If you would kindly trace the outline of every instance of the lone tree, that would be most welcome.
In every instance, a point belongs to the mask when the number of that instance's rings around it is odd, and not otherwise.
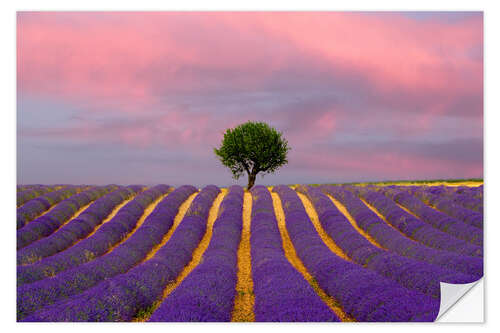
[[[281,166],[287,164],[287,153],[290,149],[287,140],[282,137],[282,133],[262,122],[253,122],[249,121],[232,129],[226,129],[220,149],[214,148],[214,151],[224,165],[230,168],[234,179],[238,179],[245,171],[248,175],[248,183],[247,190],[251,189],[259,172],[268,173],[272,173]]]

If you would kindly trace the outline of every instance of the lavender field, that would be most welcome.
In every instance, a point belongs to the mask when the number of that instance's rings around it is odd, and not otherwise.
[[[56,185],[19,185],[17,189],[17,321],[141,321],[164,322],[204,321],[311,322],[370,321],[384,322],[434,321],[440,311],[440,283],[470,283],[483,277],[483,182],[472,186],[428,185],[335,185],[254,186],[249,192],[239,185],[221,189],[213,184],[200,189],[190,185],[175,187],[163,184],[150,187],[139,185],[120,186]]]

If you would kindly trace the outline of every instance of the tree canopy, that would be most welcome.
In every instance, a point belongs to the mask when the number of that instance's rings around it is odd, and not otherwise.
[[[233,178],[237,179],[246,172],[248,175],[248,190],[254,185],[256,176],[259,172],[266,173],[272,173],[282,166],[288,163],[287,154],[290,149],[287,140],[282,137],[282,133],[262,122],[253,122],[249,121],[231,129],[227,129],[224,135],[220,148],[214,148],[214,152],[219,158],[223,165],[227,166],[233,174]]]

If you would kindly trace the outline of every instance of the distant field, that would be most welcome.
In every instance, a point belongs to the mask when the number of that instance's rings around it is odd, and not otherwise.
[[[393,180],[387,181],[365,182],[336,183],[329,184],[332,185],[358,185],[362,186],[367,185],[378,185],[382,186],[389,185],[428,185],[437,186],[441,185],[452,186],[479,186],[483,184],[483,179],[479,178],[471,178],[469,179],[449,179],[427,180]],[[314,184],[311,186],[318,186],[322,184]]]
[[[367,182],[346,184],[256,186],[249,191],[239,186],[221,188],[212,185],[199,189],[189,184],[175,188],[168,185],[151,186],[21,185],[17,187],[17,321],[372,321],[434,321],[438,315],[440,302],[440,282],[471,283],[483,276],[483,179]]]

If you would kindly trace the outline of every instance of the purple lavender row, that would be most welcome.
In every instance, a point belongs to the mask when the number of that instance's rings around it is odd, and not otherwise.
[[[431,193],[443,197],[445,197],[459,205],[463,207],[474,211],[478,213],[483,214],[483,196],[482,191],[483,187],[481,186],[477,187],[472,191],[464,191],[453,187],[443,186],[430,186],[426,189]]]
[[[116,188],[113,184],[112,186],[98,186],[87,189],[64,200],[59,203],[49,212],[35,219],[25,226],[17,231],[17,250],[21,249],[29,245],[38,240],[48,236],[57,230],[79,210],[98,198],[115,189]]]
[[[164,290],[167,284],[173,282],[187,264],[191,261],[193,252],[198,245],[206,231],[208,214],[211,206],[220,189],[212,184],[204,188],[195,198],[180,224],[176,229],[167,243],[158,250],[154,257],[136,266],[128,272],[103,281],[92,288],[71,297],[48,306],[28,316],[18,312],[18,320],[28,321],[131,321],[139,311],[148,309],[157,301],[161,299]]]
[[[468,209],[473,210],[477,212],[482,214],[484,210],[483,202],[483,198],[479,199],[465,194],[457,194],[451,197],[451,199],[456,203]]]
[[[45,257],[53,255],[64,250],[72,245],[77,241],[86,237],[99,225],[103,222],[108,215],[120,204],[127,199],[138,192],[133,188],[120,186],[119,188],[98,199],[94,202],[77,217],[46,238],[41,239],[17,251],[17,265],[31,264],[40,260]]]
[[[480,247],[454,237],[427,224],[401,208],[393,201],[381,193],[377,192],[377,187],[356,187],[348,188],[364,199],[371,205],[375,207],[382,216],[384,216],[387,222],[406,236],[428,247],[455,253],[459,256],[449,254],[449,259],[457,268],[460,267],[462,272],[468,272],[469,262],[475,267],[474,271],[482,275],[482,261],[483,249]],[[438,262],[447,262],[447,256],[439,257]],[[479,257],[475,264],[467,257]],[[462,260],[457,259],[463,256]],[[480,267],[480,271],[476,269]]]
[[[455,189],[454,193],[457,194],[463,194],[471,196],[478,199],[482,199],[483,197],[483,185],[479,185],[481,186],[472,187],[466,186],[461,186],[455,187]]]
[[[416,241],[421,244],[434,249],[453,252],[454,258],[462,258],[460,265],[455,259],[448,258],[449,254],[441,261],[444,263],[450,260],[455,264],[461,267],[462,272],[470,273],[474,271],[473,275],[482,276],[482,259],[483,251],[482,247],[478,246],[457,238],[426,223],[419,218],[403,209],[388,197],[383,194],[388,188],[399,189],[403,187],[389,186],[382,187],[373,185],[363,186],[355,186],[347,185],[342,187],[367,201],[367,203],[373,206],[386,220],[388,224],[400,231],[403,235]],[[467,265],[462,265],[466,262],[472,263],[469,257],[478,257],[471,272]],[[321,188],[327,190],[333,187],[325,186]],[[363,203],[364,210],[370,211]],[[374,212],[368,213],[378,217]]]
[[[440,304],[438,299],[403,287],[397,283],[359,265],[344,260],[333,253],[323,242],[311,222],[297,194],[287,186],[281,185],[273,188],[274,192],[278,193],[283,203],[288,231],[293,244],[299,256],[306,267],[316,279],[323,290],[338,301],[346,313],[360,321],[433,321],[437,316]]]
[[[153,211],[131,237],[108,253],[87,263],[65,271],[50,279],[43,280],[18,288],[18,312],[26,314],[50,304],[61,301],[89,289],[104,280],[126,272],[144,260],[153,247],[161,243],[163,237],[170,229],[180,206],[191,194],[198,190],[192,186],[181,186],[170,194],[157,205]]]
[[[68,186],[63,188],[56,191],[50,192],[34,199],[26,203],[22,207],[17,208],[17,229],[24,227],[27,223],[31,221],[54,205],[67,198],[81,191],[83,187],[72,186]]]
[[[143,185],[139,185],[137,184],[135,185],[129,185],[125,187],[129,189],[130,189],[135,192],[133,193],[138,193],[143,191],[147,188]]]
[[[323,322],[340,321],[336,314],[324,303],[305,279],[290,263],[284,253],[281,235],[278,227],[271,195],[265,186],[256,186],[251,189],[253,199],[251,225],[251,249],[252,271],[255,299],[254,311],[256,321],[263,322],[304,322],[309,321]]]
[[[18,192],[31,189],[33,185],[17,185],[16,188],[16,192]],[[41,186],[43,185],[39,184],[37,185]]]
[[[158,185],[139,194],[132,200],[122,207],[113,218],[104,224],[90,237],[84,239],[67,249],[52,256],[45,258],[34,264],[17,267],[17,281],[18,285],[34,282],[57,274],[62,271],[75,267],[92,260],[108,252],[114,245],[118,243],[130,233],[135,227],[139,219],[144,214],[145,208],[162,195],[168,192],[171,188],[166,185]]]
[[[26,184],[22,185],[17,185],[16,188],[16,192],[19,192],[27,190],[40,188],[45,187],[49,187],[54,188],[62,186],[66,186],[67,185],[57,184],[48,185],[40,184]]]
[[[243,190],[242,186],[232,186],[224,198],[219,209],[219,214],[214,224],[212,236],[210,243],[204,254],[201,262],[163,302],[150,318],[149,321],[160,322],[225,322],[230,321],[235,297],[237,277],[237,253],[241,235],[242,226]]]
[[[409,193],[414,195],[425,203],[433,206],[444,213],[465,223],[473,226],[479,229],[483,229],[483,214],[463,207],[452,200],[445,197],[439,196],[433,193],[429,190],[424,187],[417,188],[412,188],[408,190]]]
[[[472,244],[482,247],[483,245],[483,235],[482,230],[475,228],[430,207],[421,202],[420,200],[405,191],[388,188],[384,188],[380,191],[387,195],[395,201],[409,210],[419,217],[425,222],[436,228],[449,234],[455,237],[469,242]]]
[[[55,186],[35,185],[31,188],[20,191],[17,192],[17,207],[18,207],[35,198],[46,193],[54,191],[56,187]]]
[[[405,237],[389,226],[366,206],[363,202],[350,192],[339,187],[329,187],[329,192],[344,205],[356,221],[358,226],[385,248],[391,251],[383,250],[371,244],[367,239],[357,232],[348,220],[337,208],[330,199],[317,188],[300,187],[300,192],[306,194],[314,204],[319,216],[321,224],[327,233],[344,252],[355,262],[394,280],[407,288],[416,290],[434,297],[440,297],[440,282],[453,283],[469,283],[477,280],[482,275],[482,261],[478,258],[469,258],[474,264],[476,260],[479,267],[469,265],[467,273],[461,272],[447,262],[437,262],[432,255],[440,255],[438,251],[425,248],[419,244]],[[481,275],[473,275],[470,273],[477,273],[480,267]]]
[[[457,186],[447,186],[442,185],[438,186],[430,186],[428,187],[434,194],[446,196],[452,199],[458,196],[468,197],[472,199],[476,199],[482,202],[483,196],[483,185],[475,187],[461,186],[455,187]]]
[[[429,191],[430,191],[434,194],[446,197],[462,207],[469,209],[483,215],[483,185],[475,187],[459,186],[461,187],[441,186],[433,186],[429,187]]]
[[[483,185],[475,187],[466,187],[468,186],[458,187],[454,188],[454,191],[448,194],[451,199],[458,204],[462,205],[464,207],[475,211],[479,213],[483,214],[484,209],[483,202]]]

